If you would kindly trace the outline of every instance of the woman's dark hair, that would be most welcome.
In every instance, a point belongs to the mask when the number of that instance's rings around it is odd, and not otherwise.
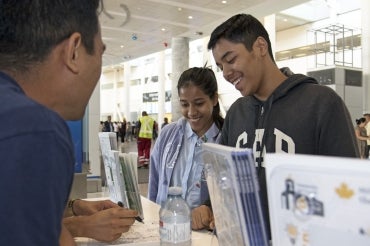
[[[210,40],[208,44],[208,48],[209,50],[213,49],[219,40],[223,38],[233,43],[242,43],[248,51],[251,51],[254,43],[258,37],[264,38],[268,45],[268,52],[272,60],[274,61],[274,58],[268,33],[262,23],[257,19],[251,15],[247,14],[238,14],[233,16],[221,24],[211,33]]]
[[[0,57],[0,70],[27,71],[32,65],[43,61],[49,54],[52,49],[61,42],[69,37],[72,33],[77,32],[81,34],[83,44],[89,54],[94,54],[94,39],[99,30],[99,26],[98,11],[100,0],[15,0],[0,0]]]
[[[356,119],[356,124],[359,125],[362,123],[366,122],[366,119],[364,117],[360,117],[362,118]]]
[[[196,86],[203,91],[203,93],[213,99],[218,95],[218,87],[216,78],[214,73],[211,69],[204,67],[193,67],[183,72],[180,77],[178,81],[177,88],[179,93],[180,89],[187,86],[192,85]],[[220,113],[220,106],[218,101],[213,109],[212,116],[213,120],[218,128],[221,129],[223,125],[224,120]]]

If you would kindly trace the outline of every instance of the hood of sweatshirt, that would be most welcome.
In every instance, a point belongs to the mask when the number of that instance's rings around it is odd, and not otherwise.
[[[256,127],[260,127],[265,126],[265,122],[267,121],[268,117],[268,112],[270,111],[273,104],[276,101],[287,95],[291,91],[295,89],[295,88],[304,84],[317,84],[317,81],[313,78],[300,74],[290,74],[287,79],[280,84],[268,98],[265,102],[258,99],[254,96],[249,96],[252,104],[255,105],[255,111],[258,116],[256,118]]]
[[[278,100],[286,95],[292,90],[297,87],[303,84],[307,84],[309,83],[313,84],[317,84],[317,81],[313,78],[300,74],[294,74],[292,75],[291,75],[277,87],[271,95],[270,95],[266,101],[261,101],[252,95],[251,98],[253,104],[260,105],[266,105],[266,103],[271,105],[274,101]]]
[[[290,105],[296,103],[287,99],[293,95],[297,95],[295,91],[303,91],[302,88],[306,87],[316,87],[318,82],[314,79],[301,74],[287,74],[284,72],[288,77],[283,81],[265,101],[262,101],[253,96],[249,96],[241,97],[234,102],[229,109],[225,119],[226,125],[223,130],[221,143],[226,145],[244,148],[252,148],[257,134],[256,129],[266,129],[259,132],[259,134],[263,132],[263,140],[266,140],[266,134],[273,134],[273,128],[268,125],[275,126],[277,122],[289,120],[289,117],[284,119],[276,118],[269,120],[271,114],[279,115],[279,112],[274,112],[274,105],[278,105],[279,110],[285,110],[290,112]],[[306,100],[310,100],[311,95],[306,93],[304,96]],[[314,93],[314,90],[310,89],[310,93]],[[263,146],[267,141],[262,141]]]

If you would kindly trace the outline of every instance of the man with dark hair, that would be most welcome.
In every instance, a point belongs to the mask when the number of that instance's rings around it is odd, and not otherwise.
[[[108,120],[104,122],[103,132],[114,132],[114,128],[113,123],[111,120],[111,116],[108,116],[107,119]]]
[[[287,76],[279,70],[274,60],[268,33],[262,24],[253,16],[246,14],[238,14],[225,21],[212,32],[208,46],[212,52],[217,66],[222,70],[225,80],[231,83],[240,91],[243,96],[233,103],[227,113],[221,135],[221,144],[241,148],[249,148],[253,149],[261,192],[261,200],[266,221],[269,222],[264,157],[266,153],[277,152],[318,155],[355,157],[359,155],[353,127],[349,113],[343,101],[331,88],[319,85],[314,79],[300,74],[294,74]]]
[[[161,126],[161,129],[165,126],[169,124],[168,119],[167,117],[164,117],[164,121]]]
[[[97,11],[99,6],[99,0],[1,0],[0,5],[0,95],[0,154],[1,158],[0,171],[0,185],[3,189],[0,207],[0,245],[74,245],[74,240],[62,224],[63,213],[68,199],[74,173],[74,149],[69,130],[64,120],[77,120],[82,118],[87,104],[100,76],[102,63],[102,55],[105,49],[101,36]],[[128,224],[134,222],[135,211],[129,214]]]

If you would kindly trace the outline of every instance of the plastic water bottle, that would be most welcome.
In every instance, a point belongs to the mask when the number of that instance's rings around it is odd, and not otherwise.
[[[169,187],[168,197],[166,202],[161,208],[159,212],[159,216],[160,220],[159,224],[160,240],[160,245],[163,246],[175,245],[178,246],[191,246],[191,212],[190,208],[186,202],[182,197],[182,187]]]

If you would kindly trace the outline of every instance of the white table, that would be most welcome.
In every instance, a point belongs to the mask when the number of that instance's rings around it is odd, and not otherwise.
[[[82,246],[112,245],[130,245],[147,246],[151,246],[160,245],[159,238],[159,212],[160,206],[153,202],[142,196],[141,197],[144,215],[144,224],[140,223],[136,221],[132,227],[131,227],[129,232],[123,234],[121,238],[114,242],[110,244],[104,243],[99,242],[92,239],[84,238],[76,238],[77,245]],[[192,246],[218,246],[218,242],[217,237],[210,232],[206,230],[200,231],[192,231]],[[108,199],[108,198],[91,198],[87,200],[95,200]]]

